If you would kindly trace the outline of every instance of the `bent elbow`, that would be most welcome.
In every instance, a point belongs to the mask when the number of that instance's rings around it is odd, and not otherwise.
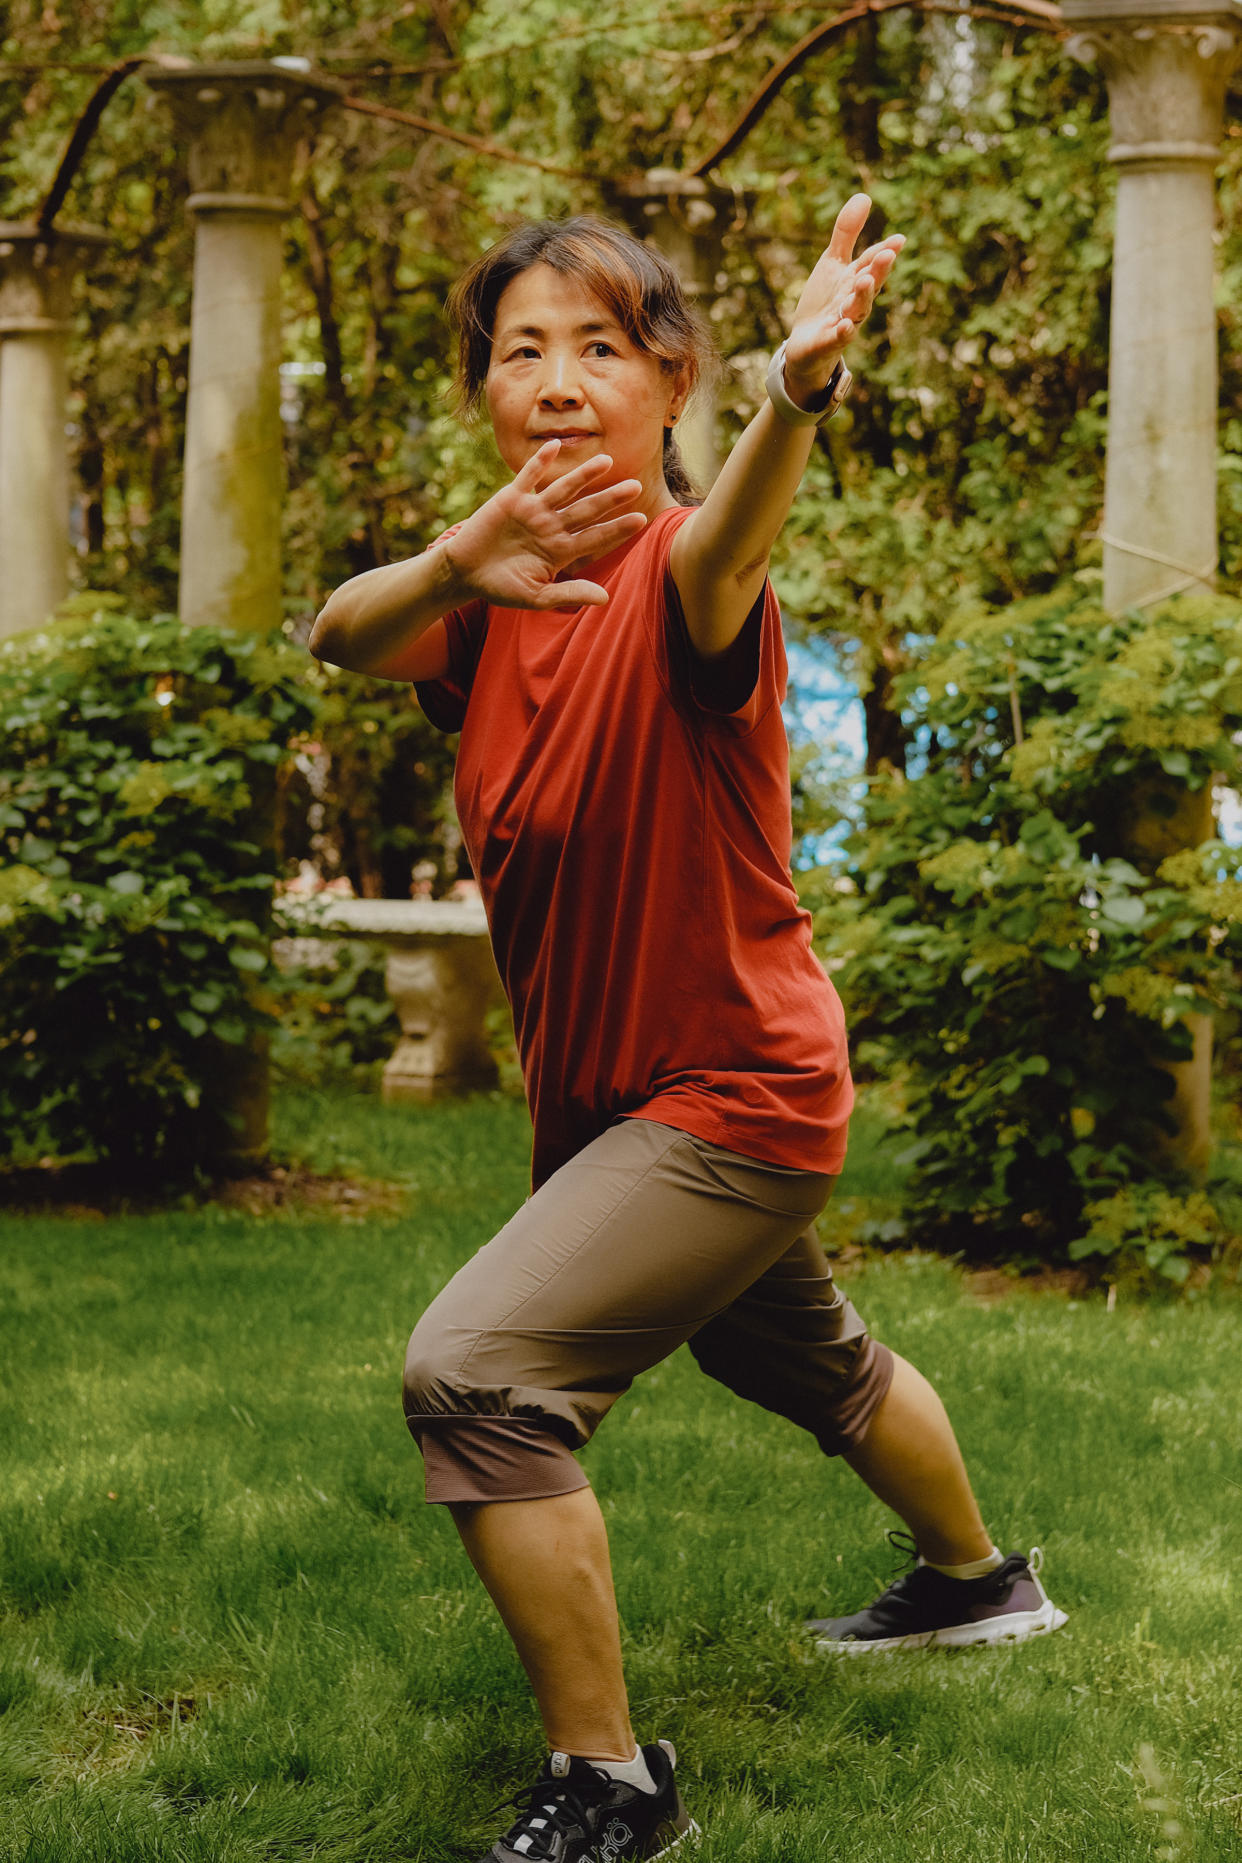
[[[333,637],[337,630],[329,612],[331,604],[330,598],[316,618],[307,640],[308,652],[318,660],[334,663],[333,648],[340,645]]]

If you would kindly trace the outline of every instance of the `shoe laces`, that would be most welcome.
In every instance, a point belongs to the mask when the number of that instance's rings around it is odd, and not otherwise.
[[[920,1556],[917,1544],[912,1535],[899,1529],[887,1530],[885,1536],[889,1543],[900,1556],[905,1564],[917,1566]]]
[[[493,1810],[516,1807],[522,1813],[501,1839],[505,1846],[534,1863],[548,1863],[556,1854],[552,1846],[554,1837],[589,1836],[589,1807],[579,1790],[565,1780],[559,1780],[545,1773],[530,1787],[502,1801]],[[607,1783],[602,1774],[597,1774],[602,1787]]]

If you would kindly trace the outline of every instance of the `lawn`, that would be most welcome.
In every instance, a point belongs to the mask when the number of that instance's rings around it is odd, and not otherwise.
[[[526,1116],[512,1100],[483,1099],[424,1112],[306,1091],[282,1099],[277,1137],[284,1151],[401,1185],[405,1208],[282,1209],[261,1217],[215,1206],[0,1218],[0,1863],[232,1863],[245,1858],[474,1863],[504,1820],[487,1813],[538,1765],[541,1741],[514,1658],[464,1562],[445,1514],[422,1507],[419,1460],[400,1417],[399,1372],[405,1338],[424,1301],[525,1193]],[[1049,1591],[1071,1615],[1065,1631],[1020,1648],[835,1662],[807,1647],[801,1618],[855,1607],[895,1573],[884,1510],[790,1426],[746,1407],[703,1379],[684,1352],[641,1382],[586,1455],[611,1523],[639,1737],[675,1739],[686,1800],[703,1825],[702,1863],[1053,1863],[1053,1859],[1242,1863],[1237,1584],[1242,1486],[1238,1294],[1225,1292],[1172,1306],[1014,1291],[985,1303],[948,1263],[893,1255],[851,1270],[850,1289],[878,1332],[935,1377],[958,1423],[993,1532],[1003,1547],[1044,1545]],[[863,1132],[854,1189],[881,1172]]]

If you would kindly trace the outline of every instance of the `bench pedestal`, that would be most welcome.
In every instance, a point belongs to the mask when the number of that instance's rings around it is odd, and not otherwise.
[[[382,1096],[385,1101],[430,1101],[438,1097],[488,1089],[497,1085],[498,1071],[486,1038],[486,1011],[498,996],[499,984],[486,937],[449,936],[423,942],[388,940],[386,985],[401,1023],[402,1035],[383,1072]]]
[[[382,944],[387,950],[386,985],[401,1025],[401,1036],[383,1071],[382,1096],[386,1102],[426,1102],[495,1087],[499,1075],[487,1038],[487,1012],[505,1002],[492,956],[485,914],[478,902],[333,899],[329,902],[287,896],[278,903],[279,927],[299,941],[329,944],[348,938]]]

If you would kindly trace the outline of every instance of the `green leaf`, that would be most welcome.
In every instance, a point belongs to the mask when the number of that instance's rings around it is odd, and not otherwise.
[[[181,1010],[176,1012],[175,1021],[193,1037],[198,1038],[207,1032],[208,1024],[202,1017],[190,1010]]]
[[[1103,900],[1100,909],[1103,917],[1115,924],[1129,928],[1135,928],[1142,924],[1147,916],[1143,900],[1132,895],[1114,895]]]
[[[107,881],[108,888],[115,893],[124,896],[131,896],[141,893],[144,887],[144,878],[142,874],[131,870],[127,870],[109,877]]]
[[[252,946],[235,946],[230,948],[228,955],[230,961],[238,970],[253,974],[258,974],[266,969],[269,961],[267,953]]]

